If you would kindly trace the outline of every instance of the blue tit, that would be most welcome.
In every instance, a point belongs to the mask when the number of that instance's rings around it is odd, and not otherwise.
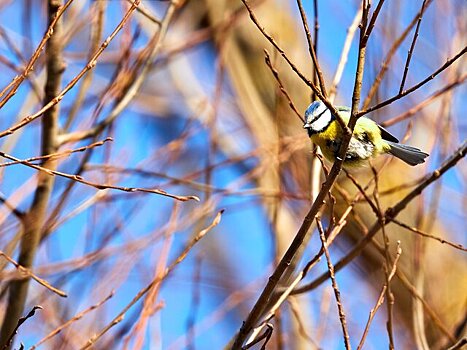
[[[360,166],[364,165],[366,161],[380,154],[388,153],[413,166],[424,162],[428,154],[417,148],[411,146],[400,144],[398,139],[373,121],[364,117],[360,117],[357,122],[344,160],[344,167]],[[307,109],[305,113],[305,122],[304,127],[307,131],[312,141],[319,146],[323,154],[328,160],[333,161],[337,158],[343,135],[342,129],[336,118],[331,112],[325,104],[320,101],[314,101]],[[349,120],[351,112],[350,108],[346,107],[336,107],[344,122],[347,124]]]

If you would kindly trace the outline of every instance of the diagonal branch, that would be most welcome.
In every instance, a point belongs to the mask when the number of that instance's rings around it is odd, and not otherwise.
[[[389,222],[405,209],[407,205],[425,189],[458,163],[467,153],[467,141],[464,142],[440,167],[428,175],[423,182],[416,187],[394,206],[387,209],[384,214],[384,221],[386,225]],[[354,247],[351,251],[338,262],[334,266],[337,272],[339,271],[356,258],[364,248],[372,239],[382,226],[378,220],[369,231]],[[329,278],[329,273],[325,273],[320,276],[308,284],[297,289],[294,294],[309,291],[314,289]]]
[[[219,224],[224,210],[220,210],[217,214],[210,225],[198,233],[184,248],[180,254],[166,269],[163,274],[156,276],[146,287],[139,291],[136,295],[111,322],[98,333],[90,339],[87,342],[80,350],[90,349],[96,342],[100,338],[115,325],[122,321],[124,316],[132,306],[133,306],[156,285],[157,285],[164,281],[173,271],[177,266],[177,265],[183,261],[194,246],[197,243],[211,230]]]
[[[399,94],[400,94],[404,91],[403,90],[406,80],[412,56],[418,36],[419,31],[420,27],[421,21],[423,17],[426,6],[427,0],[424,0],[421,7],[419,14],[415,31],[413,39],[409,50],[407,56],[406,63],[405,63],[403,75],[399,90]]]
[[[308,23],[302,2],[301,0],[297,0],[297,4],[301,17],[307,40],[309,52],[313,62],[314,66],[318,79],[320,88],[323,96],[327,97],[327,94],[323,74],[318,61],[315,48],[313,44]],[[315,8],[316,10],[316,5]]]
[[[1,156],[40,171],[52,177],[55,175],[63,177],[83,184],[89,186],[93,187],[99,190],[109,189],[113,189],[122,191],[127,192],[141,192],[152,193],[172,198],[177,200],[184,201],[192,200],[199,201],[198,197],[193,195],[185,196],[180,196],[171,194],[163,190],[159,189],[153,189],[133,187],[127,187],[117,186],[109,184],[101,184],[92,182],[84,179],[79,175],[75,175],[62,172],[34,164],[27,162],[29,161],[22,160],[7,154],[3,152],[0,152],[0,156]]]
[[[417,90],[424,85],[435,78],[438,75],[450,66],[455,62],[467,52],[467,45],[462,50],[450,59],[449,59],[439,68],[434,72],[424,79],[415,85],[388,99],[372,107],[370,107],[359,112],[358,112],[357,116],[362,116],[386,106],[399,99]]]

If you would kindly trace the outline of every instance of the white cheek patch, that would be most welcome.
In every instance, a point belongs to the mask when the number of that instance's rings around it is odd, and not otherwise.
[[[328,110],[330,109],[326,109],[326,110],[317,120],[312,123],[311,124],[311,129],[318,132],[319,131],[324,130],[330,123],[332,119],[332,116],[330,111]]]

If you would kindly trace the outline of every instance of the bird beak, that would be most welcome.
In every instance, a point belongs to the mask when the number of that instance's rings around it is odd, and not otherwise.
[[[304,129],[311,128],[311,124],[307,122],[306,122],[303,127]]]

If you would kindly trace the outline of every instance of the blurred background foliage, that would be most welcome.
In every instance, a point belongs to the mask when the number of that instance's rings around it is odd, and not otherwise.
[[[160,23],[171,1],[141,1],[141,12],[135,11],[120,32],[99,57],[96,65],[67,93],[59,104],[60,150],[75,149],[112,136],[113,141],[58,159],[58,171],[80,175],[91,182],[142,188],[159,188],[175,195],[197,195],[201,200],[182,202],[155,194],[94,188],[56,176],[32,271],[69,295],[63,299],[32,280],[23,314],[38,303],[44,308],[22,325],[14,343],[29,347],[85,309],[105,299],[111,292],[113,297],[47,341],[41,348],[78,349],[109,323],[139,291],[173,261],[191,238],[211,223],[218,210],[225,209],[221,223],[210,232],[177,268],[101,338],[95,348],[218,349],[226,345],[241,325],[275,265],[289,245],[310,206],[313,149],[298,117],[294,114],[265,62],[265,48],[297,110],[302,113],[310,102],[313,94],[254,26],[240,0],[180,0],[169,23],[166,36],[160,33]],[[393,281],[396,349],[443,349],[466,334],[466,252],[413,233],[391,222],[386,228],[393,255],[399,240],[403,251],[397,269],[407,277],[404,283],[398,275]],[[368,115],[380,123],[405,114],[401,121],[387,127],[393,134],[430,153],[427,163],[416,168],[383,156],[373,166],[383,169],[378,178],[380,204],[383,210],[397,203],[425,175],[436,168],[466,139],[465,59],[461,59],[418,91]],[[280,310],[268,349],[341,349],[344,345],[330,280],[309,292],[289,298]],[[413,26],[387,66],[387,72],[371,99],[364,101],[392,46],[421,9],[422,1],[386,1],[369,41],[361,102],[369,107],[397,94],[414,30]],[[466,167],[464,159],[411,203],[397,219],[424,232],[465,246]],[[61,36],[64,62],[63,87],[74,78],[131,7],[128,1],[74,1],[63,14]],[[405,87],[409,87],[424,79],[465,46],[467,8],[463,0],[433,1],[427,2]],[[11,1],[0,1],[0,81],[2,89],[22,70],[45,33],[48,21],[45,1],[33,0]],[[384,283],[384,258],[371,243],[354,262],[337,274],[352,343],[357,345],[370,312]],[[37,171],[20,164],[1,167],[0,250],[16,260],[23,222],[17,212],[28,212],[36,186]],[[306,76],[313,77],[313,68],[296,2],[280,0],[250,1],[258,20]],[[318,1],[318,58],[329,90],[348,30],[358,10],[359,1]],[[16,94],[1,109],[0,129],[4,131],[42,106],[46,59],[43,52]],[[365,200],[358,201],[329,252],[336,262],[357,242],[377,218]],[[23,160],[40,154],[41,126],[37,120],[1,139],[1,151]],[[357,30],[334,102],[338,105],[351,105],[358,44]],[[335,190],[334,217],[339,219],[358,190],[343,173]],[[387,348],[386,307],[379,309],[364,348]],[[2,259],[0,316],[5,314],[9,282],[20,277],[13,265]],[[125,98],[140,75],[145,79],[122,111],[115,113],[115,106]],[[362,186],[374,178],[370,167],[350,171]],[[322,246],[315,233],[305,250],[303,262],[307,262]],[[327,270],[324,258],[306,277],[304,284]],[[315,18],[312,1],[303,1],[312,32]],[[331,222],[329,207],[323,210],[325,224]],[[156,41],[160,46],[153,58],[150,54]],[[82,134],[100,124],[92,135]],[[440,95],[430,96],[452,84]],[[383,246],[381,233],[375,239]],[[366,193],[373,194],[373,182]]]

